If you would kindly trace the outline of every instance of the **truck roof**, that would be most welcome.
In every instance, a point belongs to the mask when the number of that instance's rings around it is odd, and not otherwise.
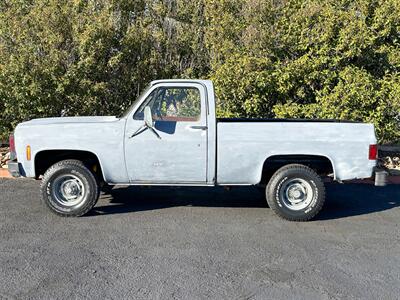
[[[151,81],[151,85],[154,85],[160,83],[173,83],[177,82],[195,83],[200,83],[206,85],[212,82],[210,80],[192,79],[160,79],[162,80],[157,80]]]

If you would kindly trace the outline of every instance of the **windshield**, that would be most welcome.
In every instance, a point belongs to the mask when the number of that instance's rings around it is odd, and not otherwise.
[[[128,115],[136,104],[147,92],[150,89],[151,85],[149,84],[143,91],[133,102],[125,111],[122,115],[119,116],[119,118],[124,118],[128,116]]]

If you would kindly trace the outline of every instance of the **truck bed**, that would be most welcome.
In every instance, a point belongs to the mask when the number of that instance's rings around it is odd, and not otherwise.
[[[231,122],[270,122],[268,123],[277,122],[284,122],[282,123],[291,122],[300,122],[305,123],[303,122],[309,123],[307,122],[314,123],[360,123],[362,122],[345,120],[333,119],[296,119],[274,118],[217,118],[217,122],[226,123]]]
[[[310,120],[305,122],[300,120],[286,120],[270,119],[266,121],[261,119],[219,119],[217,125],[217,183],[222,184],[244,184],[249,183],[256,184],[260,181],[264,162],[269,158],[278,155],[308,155],[328,158],[333,166],[335,179],[342,180],[357,178],[366,178],[372,176],[372,172],[375,162],[368,159],[369,145],[376,144],[373,124],[322,120],[324,121]]]

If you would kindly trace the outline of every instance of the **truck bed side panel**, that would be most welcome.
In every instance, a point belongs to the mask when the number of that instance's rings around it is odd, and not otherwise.
[[[342,180],[371,177],[372,169],[375,165],[375,161],[368,160],[369,145],[376,143],[373,124],[354,123],[282,122],[217,122],[217,184],[256,184],[260,182],[264,162],[269,157],[276,155],[317,155],[327,157],[333,164],[335,179]]]

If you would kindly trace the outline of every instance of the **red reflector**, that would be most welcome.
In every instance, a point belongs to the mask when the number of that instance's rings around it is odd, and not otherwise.
[[[12,134],[10,134],[9,139],[10,155],[10,159],[13,160],[16,158],[16,154],[15,143],[14,135]]]
[[[376,160],[377,158],[378,151],[377,150],[377,146],[375,143],[374,145],[370,145],[369,148],[369,160]]]
[[[15,152],[15,144],[14,135],[12,134],[10,134],[9,138],[9,142],[10,152]]]

